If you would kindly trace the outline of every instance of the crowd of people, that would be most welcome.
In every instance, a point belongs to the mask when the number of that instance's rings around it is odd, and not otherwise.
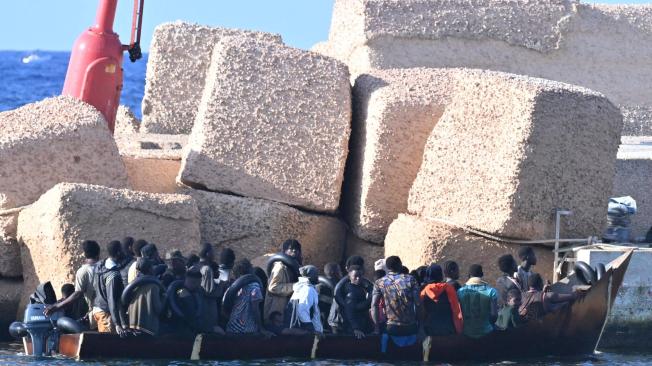
[[[232,249],[224,248],[217,259],[213,246],[206,243],[198,253],[185,257],[178,249],[169,252],[161,259],[155,244],[129,238],[107,244],[108,258],[100,259],[100,245],[94,241],[83,241],[82,246],[85,262],[76,272],[75,284],[65,284],[62,289],[63,299],[45,309],[46,315],[59,311],[84,323],[89,329],[126,336],[133,334],[157,335],[170,333],[190,336],[200,333],[235,334],[258,334],[268,337],[285,335],[326,334],[349,334],[359,338],[379,333],[384,350],[389,340],[400,346],[414,344],[419,337],[461,334],[475,338],[534,321],[574,301],[577,295],[554,293],[534,270],[537,260],[531,247],[522,247],[518,254],[519,262],[510,254],[502,255],[496,262],[502,273],[493,287],[485,281],[482,266],[475,263],[468,268],[468,279],[461,285],[459,264],[452,261],[420,267],[411,271],[403,265],[399,257],[392,256],[374,261],[373,281],[366,278],[364,257],[352,256],[346,260],[343,273],[339,263],[326,263],[321,276],[317,267],[303,264],[301,246],[297,240],[285,240],[279,253],[271,257],[266,269],[254,267],[247,258],[237,259]]]

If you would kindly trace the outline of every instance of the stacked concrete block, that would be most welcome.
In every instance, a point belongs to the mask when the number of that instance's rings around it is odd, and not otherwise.
[[[385,250],[383,246],[378,244],[360,239],[351,232],[347,232],[345,253],[344,260],[355,255],[361,256],[365,261],[364,265],[365,273],[365,278],[372,280],[374,275],[374,264],[377,260],[385,258]]]
[[[119,240],[126,236],[143,239],[156,244],[161,254],[171,249],[180,249],[185,253],[198,250],[200,246],[199,221],[199,213],[195,202],[190,196],[180,195],[153,194],[126,190],[114,189],[92,185],[63,183],[54,187],[31,206],[20,213],[18,225],[18,238],[20,243],[26,297],[42,282],[51,281],[56,290],[65,283],[74,281],[74,273],[83,262],[83,254],[80,244],[85,240],[94,240],[101,244],[102,250],[102,258],[106,257],[105,247],[111,240]]]
[[[464,230],[415,216],[401,214],[390,226],[385,242],[385,256],[398,255],[409,269],[415,269],[420,266],[435,263],[442,264],[447,260],[454,260],[459,264],[461,279],[467,278],[468,270],[471,264],[479,264],[483,266],[485,280],[493,284],[501,272],[498,267],[497,260],[501,255],[512,254],[518,261],[518,251],[521,246],[501,243],[470,234]],[[537,258],[537,264],[535,271],[541,274],[544,279],[552,280],[554,256],[551,250],[546,248],[534,247]]]
[[[0,209],[6,209],[30,204],[59,182],[93,183],[119,188],[128,187],[126,171],[114,141],[101,114],[93,107],[70,97],[62,96],[27,105],[19,109],[0,113],[0,124],[2,131],[0,138],[0,196],[4,202]]]
[[[601,94],[582,88],[546,80],[482,71],[477,77],[468,77],[460,83],[458,92],[434,128],[426,144],[422,165],[411,189],[408,205],[409,212],[421,216],[448,219],[456,223],[507,237],[527,239],[549,239],[555,236],[554,209],[572,210],[574,214],[564,221],[561,232],[564,237],[586,237],[600,234],[606,225],[607,202],[612,193],[612,180],[622,125],[622,117],[618,109]]]
[[[245,31],[235,29],[215,28],[179,22],[161,24],[155,29],[149,56],[145,93],[142,105],[143,119],[142,124],[143,132],[173,134],[188,134],[192,128],[205,84],[205,79],[214,46],[224,37],[237,35],[243,37],[271,42],[282,43],[281,36],[273,34]]]
[[[338,207],[350,132],[351,96],[348,71],[345,65],[331,58],[289,47],[273,42],[241,36],[225,38],[216,46],[198,114],[186,150],[179,179],[185,184],[210,190],[266,199],[319,212],[334,212]]]
[[[321,268],[328,262],[340,262],[343,254],[346,237],[346,227],[339,219],[329,216],[307,213],[285,205],[270,201],[195,190],[186,190],[185,193],[195,198],[201,213],[201,241],[214,244],[219,250],[226,247],[232,248],[238,258],[246,258],[253,260],[264,255],[278,252],[282,243],[288,239],[296,239],[302,244],[304,263],[314,264]]]
[[[354,76],[372,69],[427,67],[468,67],[508,72],[556,80],[587,87],[601,92],[625,110],[651,109],[652,91],[647,86],[652,83],[652,67],[648,61],[652,56],[652,48],[644,46],[652,43],[652,9],[647,5],[607,5],[585,4],[569,0],[519,1],[499,0],[462,1],[424,0],[376,0],[372,1],[336,0],[329,39],[326,45],[320,45],[315,49],[347,62]],[[652,125],[648,112],[644,120],[630,119],[633,128]]]
[[[114,136],[116,139],[128,139],[132,136],[138,134],[140,127],[140,122],[129,108],[123,105],[120,105],[117,112],[114,131]]]

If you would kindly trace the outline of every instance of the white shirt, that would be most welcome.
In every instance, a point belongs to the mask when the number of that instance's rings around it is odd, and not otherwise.
[[[297,300],[298,304],[296,308],[296,317],[303,323],[312,323],[316,332],[322,333],[323,329],[320,317],[319,302],[318,293],[313,285],[309,283],[309,279],[304,277],[300,277],[297,283],[293,284],[293,293],[289,301]],[[312,309],[312,318],[311,315],[311,307]]]

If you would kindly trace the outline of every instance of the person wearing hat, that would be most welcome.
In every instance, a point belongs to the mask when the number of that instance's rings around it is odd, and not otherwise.
[[[288,328],[301,330],[307,334],[313,333],[319,335],[323,334],[323,328],[319,308],[319,297],[315,285],[319,283],[318,274],[318,268],[312,265],[307,265],[299,269],[300,276],[297,283],[293,284],[293,292],[286,309],[286,322],[288,322]]]
[[[159,318],[165,303],[164,295],[156,283],[144,283],[135,289],[128,305],[129,328],[145,334],[154,336],[159,334]],[[136,262],[139,280],[148,278],[153,281],[157,281],[153,274],[153,269],[152,262],[145,258],[139,258]]]
[[[185,279],[186,269],[186,261],[182,254],[180,250],[169,250],[165,255],[165,259],[167,266],[166,270],[161,277],[161,281],[164,287],[166,288],[173,282],[177,280],[183,281]]]
[[[420,299],[423,305],[422,323],[424,326],[424,333],[429,336],[444,336],[456,334],[461,334],[463,330],[463,321],[461,309],[455,288],[450,284],[445,282],[442,267],[436,264],[432,264],[426,268],[424,280],[426,284],[420,293]]]
[[[497,299],[498,301],[497,291],[483,280],[483,269],[481,265],[477,264],[472,264],[469,270],[469,279],[464,286],[457,291],[457,295],[459,300],[464,319],[463,326],[463,334],[472,338],[480,338],[490,333],[494,330],[494,324],[497,318],[498,310]]]
[[[264,319],[268,320],[273,312],[277,312],[284,313],[290,297],[293,293],[293,285],[297,278],[290,267],[281,261],[275,261],[269,274],[267,289],[267,294],[264,303]],[[281,253],[288,257],[297,261],[297,263],[301,263],[301,244],[296,240],[291,239],[286,241],[282,244]],[[286,318],[283,322],[287,322]]]

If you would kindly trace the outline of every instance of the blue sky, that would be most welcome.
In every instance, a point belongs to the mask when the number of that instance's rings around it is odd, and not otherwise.
[[[333,0],[146,0],[143,30],[143,45],[147,50],[155,26],[165,21],[184,20],[209,25],[250,29],[280,33],[287,44],[302,48],[309,48],[314,44],[327,38],[330,22]],[[87,27],[93,24],[98,0],[1,0],[0,17],[0,50],[69,50],[77,36]],[[127,43],[130,31],[133,0],[120,0],[115,29],[121,36],[122,42]],[[619,1],[610,0],[603,3],[619,3]],[[633,1],[633,3],[645,3],[649,1]]]

